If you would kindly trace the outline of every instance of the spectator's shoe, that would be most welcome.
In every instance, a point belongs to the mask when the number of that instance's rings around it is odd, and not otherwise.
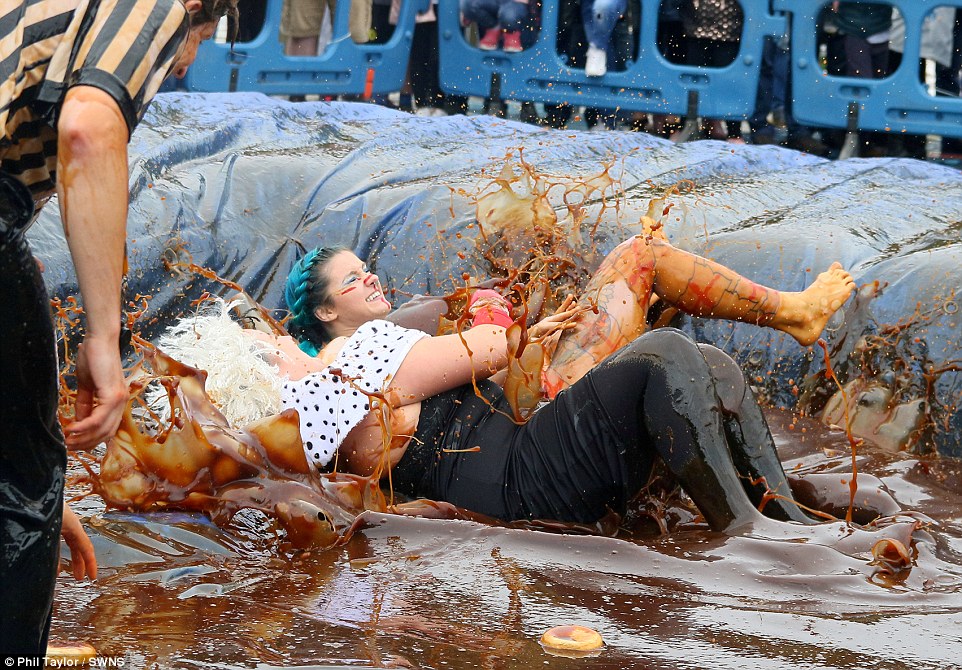
[[[505,118],[507,117],[507,105],[503,100],[487,97],[484,102],[483,107],[484,114]]]
[[[628,123],[628,130],[635,132],[646,132],[648,129],[648,114],[641,112],[633,112]]]
[[[704,120],[703,128],[706,135],[709,139],[725,141],[729,139],[729,135],[726,124],[723,120],[713,119]]]
[[[520,31],[506,31],[503,36],[503,44],[502,48],[504,52],[513,53],[521,52],[523,49],[521,42],[521,36]]]
[[[768,145],[777,144],[778,140],[776,136],[776,129],[772,126],[765,126],[758,129],[753,129],[751,135],[751,143],[757,145]]]
[[[771,120],[771,124],[775,127],[781,129],[787,129],[787,120],[785,108],[781,106],[773,108],[770,114]]]
[[[589,45],[587,52],[585,70],[585,74],[590,77],[600,77],[605,75],[607,71],[607,54],[605,50]]]
[[[478,46],[480,49],[489,51],[498,49],[502,31],[500,27],[497,26],[486,31],[479,41]]]

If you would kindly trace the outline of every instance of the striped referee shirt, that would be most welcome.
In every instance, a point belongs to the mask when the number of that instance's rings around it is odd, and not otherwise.
[[[0,169],[28,185],[39,207],[53,194],[56,182],[57,118],[67,90],[74,85],[94,86],[115,99],[131,133],[166,76],[170,73],[186,41],[189,28],[188,14],[180,0],[0,0]]]

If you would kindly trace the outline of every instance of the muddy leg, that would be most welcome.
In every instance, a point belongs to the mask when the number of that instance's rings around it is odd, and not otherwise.
[[[634,448],[629,448],[625,455],[628,472],[643,471],[636,464],[652,446],[671,472],[695,503],[711,527],[716,530],[727,530],[761,517],[747,496],[731,456],[722,419],[722,408],[711,381],[711,369],[694,342],[678,330],[667,328],[645,334],[591,372],[588,376],[607,412],[617,425],[628,427],[636,420],[638,432],[634,439],[627,438]],[[629,482],[629,488],[637,490],[644,481]]]
[[[743,486],[752,502],[757,508],[763,501],[766,489],[789,500],[776,498],[768,500],[763,509],[766,516],[805,523],[815,523],[792,501],[793,495],[777,453],[770,431],[752,392],[737,365],[727,354],[710,345],[699,344],[698,346],[709,365],[717,393],[723,408],[723,422],[733,462],[742,480]]]
[[[855,282],[836,262],[802,292],[781,292],[750,281],[727,267],[673,247],[665,242],[637,236],[622,243],[608,255],[586,288],[581,300],[595,306],[595,311],[582,316],[576,327],[564,333],[544,374],[545,393],[550,398],[585,375],[590,369],[645,331],[648,308],[653,293],[690,315],[739,321],[773,328],[789,334],[803,345],[814,343],[828,320],[854,291]]]
[[[575,328],[562,333],[550,363],[543,373],[546,395],[550,398],[583,377],[586,373],[610,355],[645,332],[647,311],[653,288],[655,259],[652,247],[644,237],[633,237],[619,245],[607,256],[593,276],[579,300],[583,304],[592,304],[596,310],[582,314]]]
[[[829,319],[853,293],[856,284],[850,275],[836,262],[826,271],[820,274],[810,286],[801,292],[783,292],[754,283],[725,266],[678,249],[660,241],[651,241],[651,247],[655,260],[654,290],[657,295],[690,315],[739,321],[773,328],[790,335],[805,347],[815,342]]]

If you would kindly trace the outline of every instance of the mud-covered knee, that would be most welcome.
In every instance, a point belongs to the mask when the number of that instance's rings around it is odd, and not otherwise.
[[[687,376],[707,380],[709,375],[708,366],[697,345],[686,333],[674,328],[661,328],[644,334],[627,345],[611,360],[623,365],[638,363],[644,365],[646,369],[682,372]]]
[[[673,358],[680,354],[700,356],[697,344],[684,332],[676,328],[666,327],[650,331],[639,337],[626,346],[626,351],[640,354],[657,355]]]
[[[725,409],[730,412],[736,412],[739,408],[745,395],[747,383],[742,371],[736,362],[725,352],[711,345],[698,343],[698,347],[708,364],[715,385],[716,391]]]

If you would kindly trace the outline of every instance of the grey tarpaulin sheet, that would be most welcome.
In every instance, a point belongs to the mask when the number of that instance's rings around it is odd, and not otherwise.
[[[157,99],[130,144],[129,294],[152,294],[151,311],[161,322],[180,312],[210,283],[164,269],[160,258],[178,253],[244,286],[267,307],[280,308],[284,277],[300,250],[321,244],[342,243],[369,260],[389,287],[408,293],[448,292],[463,269],[476,270],[474,205],[456,189],[475,193],[503,166],[506,152],[523,147],[525,160],[542,172],[580,178],[599,173],[607,160],[629,196],[626,205],[605,209],[595,242],[605,251],[630,234],[650,199],[681,183],[683,194],[672,196],[666,231],[677,246],[707,255],[766,285],[798,291],[836,258],[852,271],[859,283],[888,282],[881,294],[860,310],[848,307],[844,323],[832,323],[827,337],[844,372],[844,356],[865,332],[899,340],[893,346],[912,349],[908,366],[920,381],[927,369],[938,371],[962,360],[956,293],[962,288],[962,174],[949,168],[903,159],[827,161],[784,149],[703,142],[677,145],[641,134],[553,131],[489,117],[420,118],[371,105],[344,103],[288,103],[253,94],[168,94]],[[770,331],[749,326],[686,320],[679,325],[731,352],[778,405],[794,404],[792,386],[821,367],[821,353]],[[29,235],[51,290],[62,294],[76,291],[55,205],[51,202]],[[942,453],[962,456],[962,375],[948,370],[933,375],[928,400],[940,404],[942,422],[933,438]],[[908,323],[897,338],[889,326]]]

